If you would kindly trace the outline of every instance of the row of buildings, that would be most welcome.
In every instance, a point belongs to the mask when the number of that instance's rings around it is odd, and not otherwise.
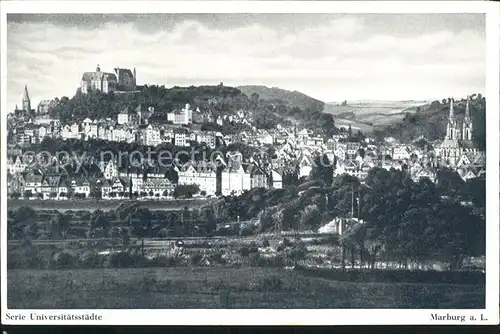
[[[19,155],[14,163],[9,163],[8,184],[9,193],[36,198],[49,199],[65,199],[69,198],[68,194],[77,197],[85,198],[97,193],[104,199],[134,197],[164,198],[172,196],[176,185],[197,185],[200,194],[205,196],[224,195],[237,195],[253,188],[282,188],[282,180],[280,172],[275,170],[268,172],[256,164],[243,162],[241,153],[234,152],[226,159],[219,157],[214,162],[202,161],[196,161],[164,167],[135,166],[121,167],[113,160],[99,163],[99,172],[90,176],[87,170],[91,169],[82,165],[79,173],[73,173],[72,167],[40,167],[35,163],[24,166]]]
[[[472,139],[474,131],[471,120],[470,103],[467,98],[464,121],[459,125],[454,112],[454,101],[451,99],[446,135],[443,141],[430,142],[424,147],[416,141],[411,144],[402,144],[392,138],[386,138],[385,143],[376,143],[369,138],[361,142],[350,141],[346,133],[340,133],[326,140],[309,129],[298,130],[296,126],[278,125],[276,129],[260,130],[251,127],[251,119],[245,111],[241,110],[232,115],[225,115],[223,121],[227,120],[250,123],[248,129],[235,134],[225,134],[215,131],[202,131],[198,124],[192,124],[195,115],[207,115],[198,109],[192,110],[188,103],[180,110],[168,115],[170,124],[156,124],[149,121],[155,110],[142,104],[135,108],[125,108],[115,119],[89,120],[63,125],[55,119],[49,119],[48,115],[35,117],[34,121],[14,127],[13,134],[15,144],[39,142],[48,135],[53,138],[88,140],[93,138],[111,141],[137,143],[152,146],[170,143],[180,147],[189,147],[193,142],[204,143],[214,149],[219,144],[241,143],[248,146],[261,149],[257,155],[240,157],[232,160],[219,174],[208,163],[194,161],[175,170],[178,175],[178,182],[169,180],[162,183],[156,179],[166,179],[165,173],[158,172],[153,176],[134,176],[112,168],[112,163],[101,167],[105,181],[118,185],[117,180],[133,188],[133,193],[148,194],[153,190],[154,196],[163,196],[168,183],[177,184],[198,184],[201,191],[207,194],[236,194],[255,187],[281,187],[284,174],[296,173],[298,178],[308,177],[314,166],[314,158],[325,154],[333,165],[333,175],[349,174],[364,179],[371,168],[378,167],[386,169],[406,169],[415,181],[425,177],[435,181],[437,169],[443,166],[455,169],[464,180],[484,175],[485,169],[485,154],[474,146]],[[8,162],[9,174],[24,173],[27,165],[21,155],[11,155]],[[163,191],[153,189],[152,183],[142,190],[140,180],[149,180],[161,184]],[[22,107],[30,105],[26,88]]]

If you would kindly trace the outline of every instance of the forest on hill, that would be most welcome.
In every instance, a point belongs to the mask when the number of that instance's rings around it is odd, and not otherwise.
[[[221,84],[216,86],[196,86],[166,88],[165,86],[147,85],[140,87],[138,91],[125,94],[103,93],[97,90],[84,95],[78,90],[72,98],[64,97],[54,99],[55,105],[50,111],[51,116],[59,119],[64,123],[81,121],[87,117],[93,119],[116,118],[119,113],[127,107],[134,108],[141,104],[147,107],[154,107],[154,113],[150,121],[162,122],[167,120],[167,113],[182,108],[189,103],[193,109],[199,108],[204,112],[208,110],[215,116],[231,114],[241,109],[251,111],[254,123],[258,128],[269,129],[276,128],[277,124],[290,124],[296,121],[305,127],[316,128],[328,136],[336,131],[333,117],[322,112],[324,103],[297,92],[289,92],[280,99],[274,98],[270,100],[263,98],[256,92],[247,95],[237,88],[225,86]],[[263,96],[268,97],[268,93]]]
[[[429,104],[416,108],[416,112],[412,113],[406,113],[404,119],[400,122],[375,131],[376,137],[381,138],[390,136],[407,143],[417,139],[422,136],[431,141],[442,140],[446,133],[446,128],[448,120],[450,105],[450,99],[444,99],[441,101],[436,100]],[[486,99],[480,94],[473,94],[470,103],[470,109],[473,125],[473,141],[479,149],[485,150],[486,146]],[[456,100],[454,104],[454,110],[457,120],[461,123],[464,118],[466,106],[466,99],[464,98],[459,101]]]
[[[239,86],[238,89],[248,96],[254,94],[258,94],[260,100],[266,101],[272,103],[285,103],[292,106],[298,107],[305,110],[308,109],[316,111],[322,111],[325,103],[297,91],[290,91],[278,88],[277,87],[269,88],[265,86],[251,85],[246,86]]]

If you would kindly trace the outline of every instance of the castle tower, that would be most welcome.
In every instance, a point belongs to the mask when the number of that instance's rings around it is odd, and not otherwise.
[[[453,97],[450,102],[450,105],[449,118],[447,126],[446,139],[454,140],[458,139],[456,125],[456,121],[454,115],[454,102]]]
[[[27,111],[31,111],[31,107],[30,100],[27,87],[25,84],[25,87],[22,100],[22,110]]]
[[[470,114],[470,101],[468,95],[467,97],[466,108],[464,121],[462,127],[462,138],[469,141],[472,140],[472,130],[473,132],[472,124],[472,120]]]

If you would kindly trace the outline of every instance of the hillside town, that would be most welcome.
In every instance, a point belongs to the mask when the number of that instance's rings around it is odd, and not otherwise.
[[[162,309],[190,309],[271,310],[338,309],[435,309],[435,314],[424,313],[425,321],[441,321],[448,310],[467,309],[473,323],[494,319],[489,298],[490,233],[491,201],[486,204],[493,171],[489,169],[486,182],[486,148],[495,150],[486,119],[493,97],[485,94],[485,36],[491,36],[490,15],[460,10],[439,15],[392,13],[300,13],[299,6],[290,12],[253,13],[250,3],[249,11],[230,13],[201,13],[53,14],[34,11],[7,14],[8,59],[4,119],[6,205],[3,235],[8,296],[5,302],[14,318],[23,310],[74,310],[147,310]],[[226,322],[210,312],[200,322]],[[337,320],[315,317],[323,323]]]
[[[80,122],[62,123],[58,118],[50,117],[49,112],[55,101],[43,100],[32,110],[28,88],[25,86],[20,109],[9,115],[8,129],[9,135],[8,168],[8,193],[12,198],[53,199],[61,200],[90,198],[109,199],[142,198],[159,199],[171,198],[177,185],[193,185],[197,188],[196,195],[204,197],[238,195],[253,188],[283,188],[285,174],[295,174],[297,179],[307,178],[314,167],[316,157],[325,155],[333,166],[333,176],[347,174],[363,180],[370,169],[376,167],[408,171],[415,182],[424,177],[436,182],[436,169],[445,166],[456,170],[463,180],[479,177],[485,174],[485,156],[472,142],[473,128],[470,113],[470,98],[466,98],[466,114],[462,125],[457,121],[454,112],[455,102],[451,98],[445,139],[430,143],[424,137],[405,145],[388,136],[381,144],[369,137],[355,141],[351,140],[349,131],[343,131],[328,138],[322,137],[313,129],[279,124],[276,129],[258,129],[254,126],[251,111],[240,109],[231,114],[216,117],[209,111],[186,103],[184,108],[167,112],[167,123],[150,122],[154,108],[143,103],[134,108],[126,107],[115,118],[93,119],[87,118]],[[74,165],[53,156],[49,164],[43,164],[31,147],[47,139],[89,141],[96,140],[134,144],[152,147],[167,144],[185,150],[197,145],[204,145],[212,150],[238,143],[254,149],[252,155],[237,151],[230,151],[212,156],[210,160],[187,161],[181,164],[174,160],[168,165],[142,158],[133,166],[118,161],[116,156],[106,159],[96,156],[82,168],[74,169]],[[136,90],[135,78],[136,70],[115,68],[113,73],[101,72],[99,65],[95,72],[84,72],[79,89],[85,95],[90,89],[127,93]],[[202,130],[202,124],[213,123],[221,126],[225,123],[248,125],[248,130],[233,134]]]

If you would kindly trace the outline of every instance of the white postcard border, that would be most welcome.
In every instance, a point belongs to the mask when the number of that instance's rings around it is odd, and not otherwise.
[[[365,1],[361,2],[283,1],[167,1],[160,2],[146,1],[123,1],[118,7],[115,1],[12,1],[0,3],[1,35],[1,95],[6,96],[7,69],[6,50],[6,13],[250,13],[456,13],[487,13],[486,29],[487,51],[486,91],[487,105],[487,216],[486,237],[487,241],[486,258],[486,309],[454,310],[350,309],[294,309],[288,310],[266,309],[217,309],[161,310],[157,309],[133,310],[7,310],[7,293],[1,293],[1,320],[3,324],[46,325],[328,325],[379,324],[403,325],[426,324],[444,325],[459,324],[498,324],[499,320],[499,134],[499,53],[499,7],[497,3],[472,1],[468,2],[443,1],[427,2]],[[1,139],[1,253],[1,288],[3,292],[7,291],[7,250],[6,141]],[[71,315],[94,314],[102,316],[101,320],[94,321],[62,320],[28,320],[33,313],[47,315]],[[432,321],[430,315],[434,313],[453,316],[465,316],[465,321]],[[7,314],[26,315],[26,321],[7,320]],[[1,134],[6,133],[6,121],[1,118]],[[1,110],[6,110],[6,98],[1,98]]]

